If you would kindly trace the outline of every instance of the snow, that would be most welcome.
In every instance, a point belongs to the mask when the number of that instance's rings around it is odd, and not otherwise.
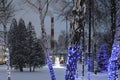
[[[50,80],[50,78],[49,71],[47,66],[43,66],[45,67],[36,70],[36,72],[29,72],[28,69],[24,69],[25,71],[24,72],[20,72],[13,69],[11,71],[11,80]],[[66,80],[64,78],[66,69],[64,68],[54,68],[56,77],[56,80]],[[91,73],[90,76],[91,80],[108,80],[108,76],[107,73],[99,73],[96,75],[93,73]],[[7,80],[7,69],[6,65],[0,65],[0,80]],[[81,79],[79,78],[83,78],[81,76],[81,71],[82,73],[81,69],[81,65],[79,65],[78,68],[79,79],[76,79],[79,80],[83,80]],[[87,80],[87,66],[86,64],[85,72],[85,76],[84,80]]]

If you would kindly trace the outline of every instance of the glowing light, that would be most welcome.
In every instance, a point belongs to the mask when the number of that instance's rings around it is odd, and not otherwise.
[[[53,68],[63,68],[65,67],[61,66],[59,61],[59,57],[56,57],[55,62],[55,66],[54,64]]]
[[[111,58],[109,60],[108,70],[109,80],[117,80],[118,76],[118,56],[120,53],[120,45],[114,45],[112,51]]]
[[[56,78],[54,74],[54,70],[52,64],[52,62],[49,56],[49,53],[48,52],[46,56],[47,60],[47,63],[49,68],[51,79],[52,80],[56,80]]]
[[[69,47],[68,50],[68,58],[66,68],[67,66],[66,71],[65,80],[76,80],[74,79],[78,76],[77,73],[77,63],[80,57],[80,46],[72,46],[74,47]]]
[[[108,63],[108,61],[107,52],[104,44],[103,43],[100,47],[100,51],[98,57],[97,56],[98,60],[98,64],[100,71],[107,71]]]

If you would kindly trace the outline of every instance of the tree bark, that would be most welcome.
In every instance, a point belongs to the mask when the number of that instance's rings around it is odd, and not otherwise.
[[[55,73],[54,75],[54,70],[52,66],[52,62],[49,56],[48,44],[47,35],[46,33],[44,23],[46,14],[45,16],[45,14],[43,15],[39,9],[40,15],[40,20],[41,30],[42,34],[41,32],[42,36],[42,41],[44,44],[44,49],[46,56],[47,62],[49,69],[51,77],[51,80],[56,80]]]
[[[19,65],[19,68],[20,72],[23,72],[23,68],[22,65]]]
[[[33,67],[33,72],[35,72],[35,64]]]
[[[32,67],[30,62],[29,66],[29,70],[31,73],[31,67]]]

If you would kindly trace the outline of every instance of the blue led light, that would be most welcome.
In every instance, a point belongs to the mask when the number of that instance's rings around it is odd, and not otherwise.
[[[119,61],[118,60],[118,56],[120,53],[120,45],[113,45],[112,50],[111,58],[109,60],[108,70],[109,80],[117,80],[118,76],[118,65]]]
[[[98,62],[98,66],[100,71],[107,71],[108,64],[108,60],[106,48],[104,44],[103,43],[100,47],[100,51],[97,57],[98,59],[97,58]]]
[[[54,75],[54,70],[52,66],[52,62],[49,56],[49,53],[48,52],[46,56],[47,60],[47,63],[49,68],[51,79],[52,80],[56,80],[55,73]]]
[[[74,79],[78,76],[77,71],[77,61],[79,60],[80,56],[80,46],[72,46],[74,47],[69,47],[68,50],[68,58],[66,68],[67,66],[66,71],[65,80],[76,80]]]

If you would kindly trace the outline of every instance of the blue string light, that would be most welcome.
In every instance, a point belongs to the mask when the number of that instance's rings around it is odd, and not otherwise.
[[[52,80],[56,80],[55,73],[54,75],[54,70],[52,64],[52,62],[49,56],[49,54],[46,55],[47,61],[47,63],[49,68],[51,79]]]
[[[107,52],[104,44],[103,43],[100,47],[100,51],[97,57],[98,58],[98,62],[99,70],[102,71],[107,71],[108,63],[108,61]]]
[[[109,61],[108,70],[109,80],[117,80],[118,76],[118,65],[119,61],[118,60],[118,56],[120,53],[120,45],[114,45],[112,49],[111,59],[110,57]]]
[[[80,57],[80,46],[72,46],[74,47],[69,47],[68,50],[68,58],[66,66],[66,71],[65,80],[76,80],[74,79],[78,76],[77,73],[77,63]]]

